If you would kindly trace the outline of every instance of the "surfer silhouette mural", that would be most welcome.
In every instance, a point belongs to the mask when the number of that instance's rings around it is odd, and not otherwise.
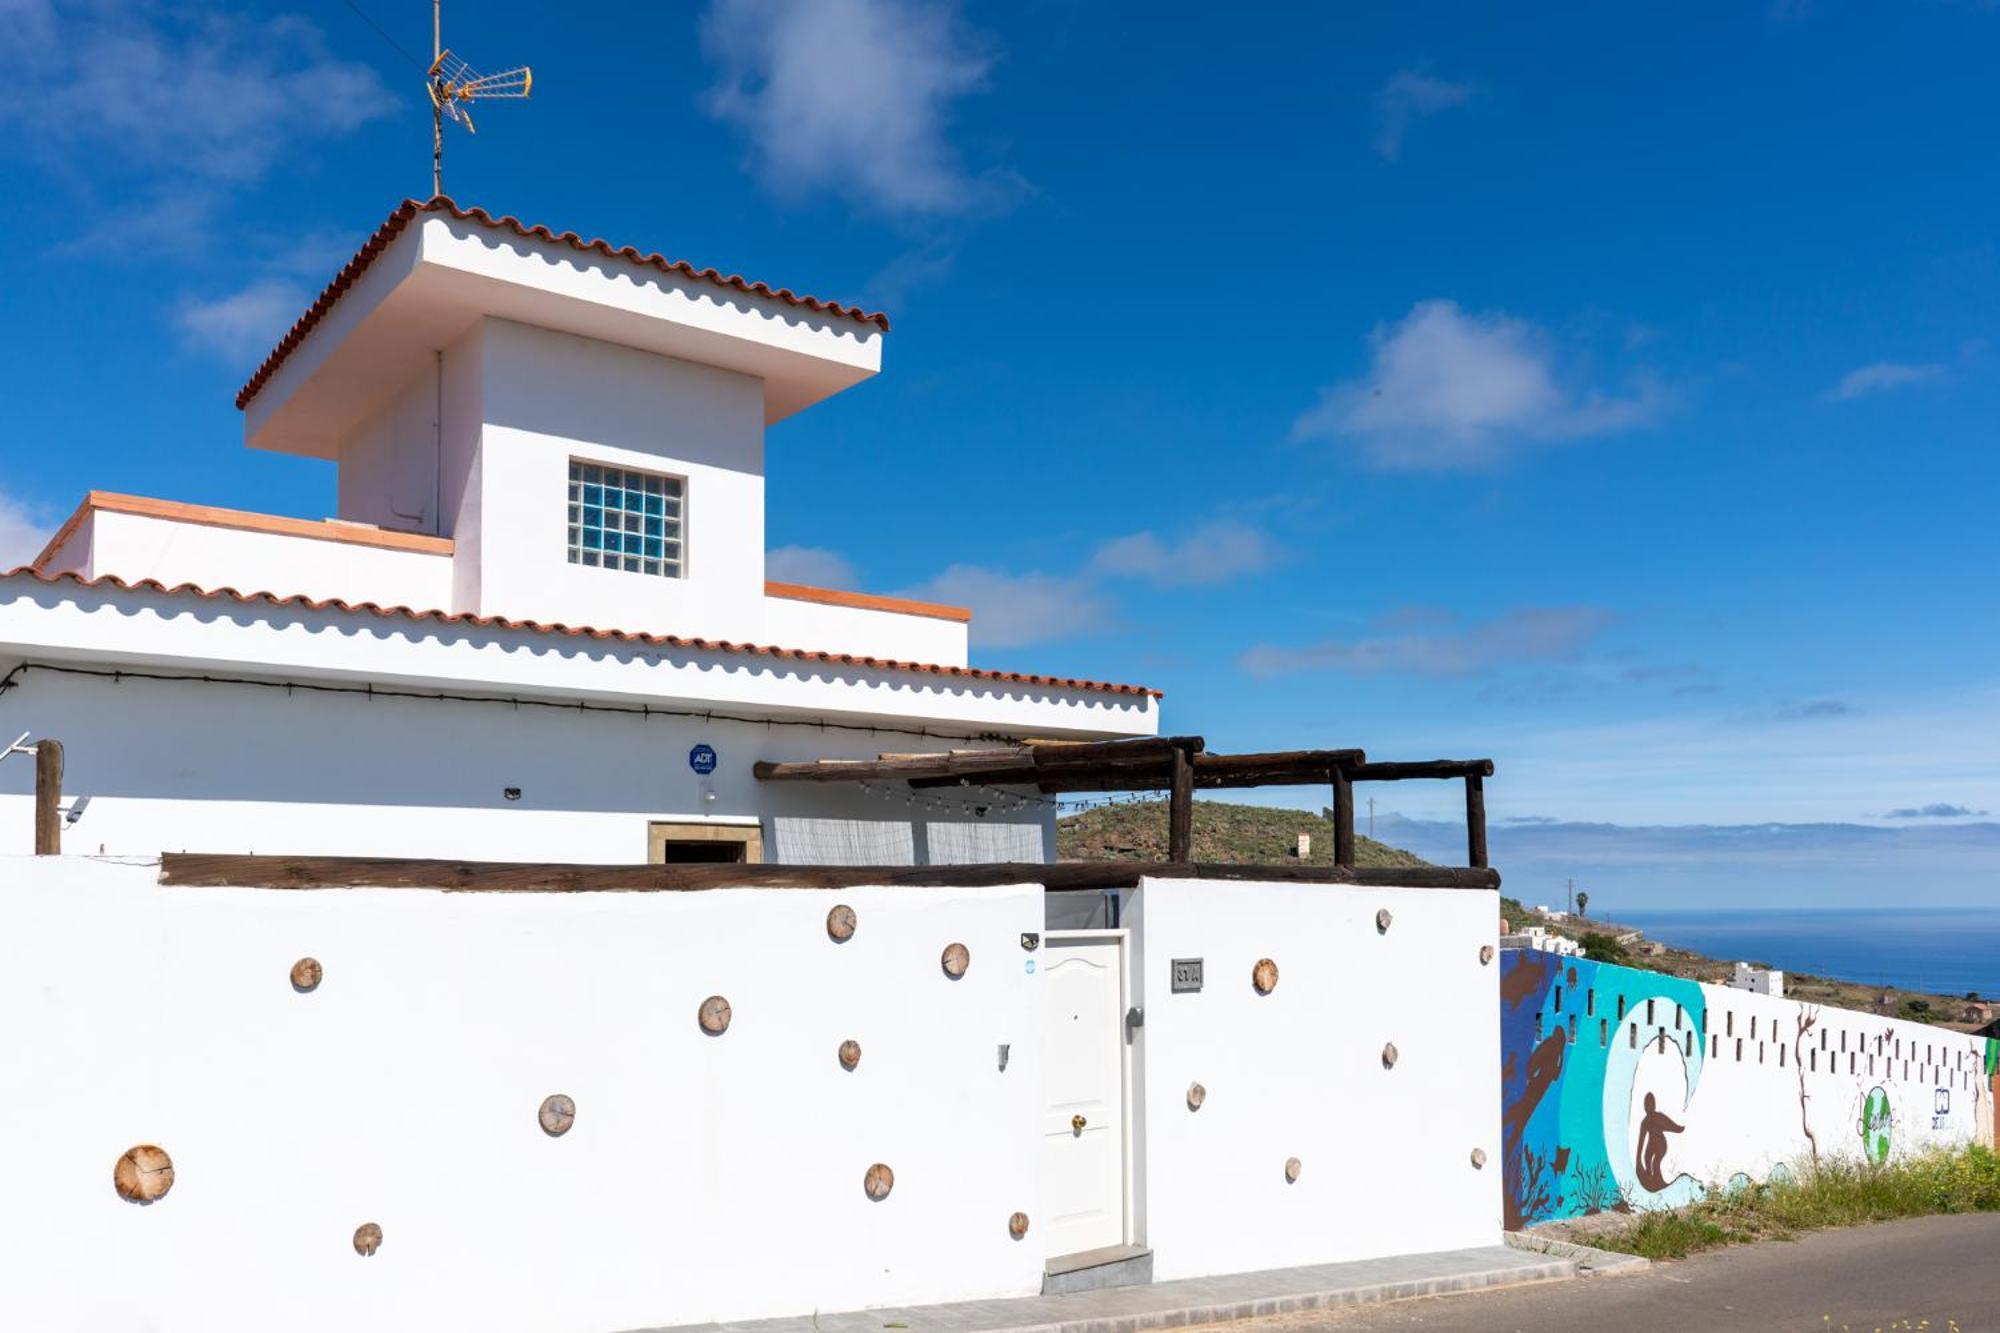
[[[1635,1160],[1635,1176],[1647,1190],[1657,1193],[1669,1188],[1669,1181],[1661,1174],[1661,1164],[1667,1149],[1667,1134],[1684,1132],[1685,1127],[1658,1110],[1655,1095],[1649,1091],[1644,1098],[1645,1114],[1640,1122]]]

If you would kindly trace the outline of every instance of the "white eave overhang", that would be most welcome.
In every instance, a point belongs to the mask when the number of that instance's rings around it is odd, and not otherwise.
[[[873,323],[659,268],[646,262],[502,229],[442,212],[422,212],[400,231],[332,304],[245,405],[245,439],[251,447],[332,458],[340,441],[382,407],[442,350],[486,316],[569,333],[750,375],[763,381],[766,424],[791,415],[879,372],[884,331]]]
[[[266,606],[234,597],[17,577],[0,582],[0,668],[18,662],[64,663],[143,673],[337,683],[429,693],[603,704],[777,720],[828,721],[969,736],[1000,734],[1102,739],[1157,734],[1159,710],[1155,696],[1086,685],[996,678],[994,673],[956,675],[715,648],[663,646],[560,632],[416,618],[292,602]]]

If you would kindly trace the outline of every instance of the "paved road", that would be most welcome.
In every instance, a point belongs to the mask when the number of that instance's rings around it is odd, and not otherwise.
[[[1715,1251],[1628,1277],[1605,1277],[1338,1311],[1282,1316],[1227,1325],[1228,1333],[1358,1333],[1363,1330],[1418,1329],[1439,1333],[1681,1333],[1685,1330],[1754,1330],[1870,1333],[1927,1327],[1930,1333],[1979,1333],[2000,1329],[2000,1213],[1918,1219],[1812,1234],[1796,1242],[1773,1242]]]

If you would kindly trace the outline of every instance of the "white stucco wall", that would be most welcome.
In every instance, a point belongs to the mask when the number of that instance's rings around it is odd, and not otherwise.
[[[752,377],[497,319],[484,324],[477,521],[482,530],[479,606],[459,609],[566,623],[757,641],[763,631],[764,513],[762,388]],[[569,564],[565,552],[567,475],[571,459],[676,476],[684,482],[683,576],[669,578]]]
[[[168,850],[627,863],[646,861],[651,822],[717,820],[763,826],[767,859],[820,864],[894,864],[1053,859],[1054,810],[1043,805],[1008,811],[980,793],[931,792],[921,807],[868,795],[848,784],[759,783],[750,770],[756,759],[868,758],[917,743],[910,735],[462,702],[31,672],[0,697],[0,727],[58,738],[65,745],[65,794],[76,818],[66,826],[66,845],[77,852],[146,855]],[[33,763],[19,757],[0,763],[0,853],[32,851]],[[693,772],[687,756],[701,742],[718,752],[718,768],[706,778]]]
[[[440,554],[389,549],[361,543],[294,536],[99,509],[86,517],[80,537],[68,545],[88,550],[87,562],[69,566],[86,577],[113,575],[129,581],[152,578],[170,586],[188,582],[205,589],[235,588],[241,591],[430,608],[448,606],[451,596],[451,560]]]
[[[577,894],[159,889],[150,870],[64,858],[0,860],[0,1100],[33,1110],[33,1128],[0,1144],[0,1249],[9,1254],[0,1327],[55,1330],[508,1330],[587,1333],[739,1316],[1034,1292],[1043,1256],[1007,1233],[1010,1213],[1033,1208],[1037,1068],[1032,987],[1016,939],[1041,925],[1040,888]],[[111,1188],[115,1159],[140,1142],[167,1149],[177,1172],[172,1192],[151,1207],[125,1203]],[[560,1091],[576,1100],[575,1128],[552,1140],[536,1124],[541,1098]],[[710,993],[728,997],[734,1021],[719,1038],[699,1030],[696,1009]],[[846,944],[829,942],[824,918],[835,901],[855,907],[860,928]],[[954,940],[969,946],[973,966],[955,983],[941,974],[939,953]],[[325,967],[318,991],[295,994],[287,972],[305,954]],[[385,1232],[380,1253],[364,1260],[350,1248],[354,1228],[372,1220]],[[890,1197],[871,1203],[862,1176],[878,1160],[897,1173]],[[847,1037],[864,1048],[852,1074],[835,1057]]]
[[[1158,1280],[1494,1244],[1500,1231],[1498,964],[1481,964],[1478,950],[1496,937],[1495,897],[1486,891],[1146,880],[1125,917],[1142,943],[1143,1144],[1140,1209]],[[1171,993],[1174,958],[1203,958],[1206,984],[1199,993]],[[1279,985],[1267,996],[1253,990],[1252,970],[1263,957],[1279,964]],[[1198,1081],[1207,1092],[1200,1110],[1188,1109],[1187,1089]],[[1301,1160],[1300,1179],[1287,1184],[1283,1167],[1290,1156]],[[1383,1068],[1383,1046],[1399,1048],[1394,1069]],[[1376,911],[1393,915],[1388,932],[1377,931]],[[1488,1156],[1484,1170],[1470,1163],[1475,1147]]]
[[[968,625],[962,621],[778,597],[759,599],[763,625],[759,641],[831,651],[847,652],[897,660],[960,666],[968,664]]]
[[[449,536],[450,525],[439,520],[445,461],[441,451],[441,370],[435,362],[405,382],[388,405],[368,420],[342,447],[336,471],[337,516],[394,530]]]

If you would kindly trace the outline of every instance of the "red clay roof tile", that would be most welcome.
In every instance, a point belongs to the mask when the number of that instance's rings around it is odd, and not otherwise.
[[[853,307],[730,275],[629,247],[614,247],[602,239],[585,240],[574,232],[557,233],[542,225],[529,226],[511,215],[497,217],[480,208],[462,209],[448,197],[440,195],[426,201],[407,199],[394,210],[285,335],[235,397],[236,408],[245,408],[328,311],[414,218],[423,213],[439,212],[495,230],[507,230],[522,238],[546,241],[683,276],[839,317],[875,325],[885,332],[891,328],[886,314]]]
[[[457,625],[569,636],[706,652],[719,652],[1051,688],[1159,698],[1163,692],[1148,687],[846,654],[631,631],[599,629],[525,620],[330,599],[316,600],[304,596],[242,591],[232,588],[206,589],[188,582],[171,586],[153,578],[128,582],[110,574],[88,579],[72,571],[46,575],[24,565],[0,576],[0,581],[25,577],[41,584],[74,583],[80,587],[194,596],[205,600],[228,599],[240,604],[298,608],[400,619],[443,626]]]

